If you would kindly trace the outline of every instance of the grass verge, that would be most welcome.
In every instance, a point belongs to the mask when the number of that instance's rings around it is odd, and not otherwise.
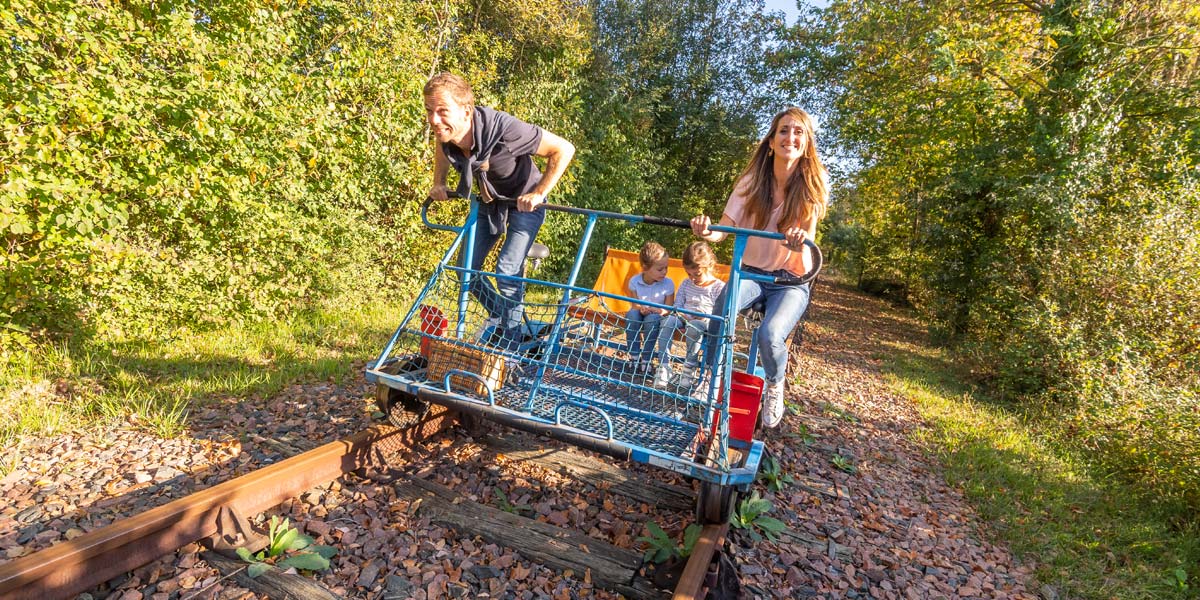
[[[208,398],[269,396],[296,381],[328,380],[339,381],[362,376],[353,365],[375,358],[401,318],[408,300],[395,302],[341,303],[328,310],[305,312],[285,322],[240,325],[204,332],[179,331],[157,340],[95,342],[82,347],[45,346],[14,355],[0,366],[0,477],[15,467],[19,458],[23,436],[50,435],[99,424],[126,421],[164,438],[184,433],[190,411]]]
[[[894,345],[885,361],[891,388],[912,401],[931,426],[917,433],[920,442],[940,458],[950,482],[960,487],[994,533],[1019,556],[1036,562],[1038,581],[1053,586],[1063,598],[1127,599],[1200,598],[1200,531],[1173,529],[1171,514],[1149,504],[1140,490],[1100,474],[1068,449],[1058,447],[1030,433],[1035,429],[1016,413],[991,403],[980,391],[963,385],[940,352],[912,345]]]

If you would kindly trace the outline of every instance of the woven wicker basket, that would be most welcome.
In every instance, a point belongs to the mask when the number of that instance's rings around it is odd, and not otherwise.
[[[473,348],[461,346],[436,338],[431,338],[429,346],[428,369],[428,379],[435,385],[440,387],[447,372],[451,370],[461,370],[479,375],[495,393],[503,383],[505,378],[505,361],[501,356],[489,353]],[[487,391],[480,379],[459,375],[451,375],[451,390],[470,391],[479,396],[486,398]]]

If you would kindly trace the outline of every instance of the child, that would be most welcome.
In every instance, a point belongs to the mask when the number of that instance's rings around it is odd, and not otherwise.
[[[630,278],[626,286],[630,297],[660,304],[670,304],[674,301],[675,285],[672,280],[666,277],[669,257],[666,250],[660,244],[653,242],[646,242],[639,253],[639,261],[643,271]],[[636,367],[641,370],[648,365],[652,355],[661,319],[666,309],[636,304],[626,315],[626,332],[627,348],[630,358],[636,361]]]
[[[693,242],[685,251],[682,258],[684,269],[688,276],[680,285],[674,299],[674,306],[694,312],[712,314],[715,307],[715,301],[726,285],[715,276],[716,257],[712,249],[704,242]],[[675,330],[685,324],[686,354],[684,366],[689,375],[699,364],[698,356],[702,337],[708,327],[708,319],[685,314],[668,316],[660,329],[658,338],[659,366],[654,377],[654,386],[666,387],[672,375],[669,352]]]

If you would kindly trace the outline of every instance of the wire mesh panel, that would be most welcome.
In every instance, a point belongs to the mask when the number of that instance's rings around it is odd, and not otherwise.
[[[517,311],[496,299],[495,289],[479,291],[481,285],[490,285],[495,276],[448,266],[437,271],[402,327],[391,354],[402,365],[400,374],[409,380],[598,435],[673,456],[692,458],[712,426],[717,404],[710,370],[704,363],[704,351],[718,348],[718,341],[708,333],[708,318],[664,306],[650,307],[656,319],[636,321],[607,310],[590,308],[597,296],[590,290],[526,279],[524,301]]]
[[[599,451],[663,467],[712,483],[743,486],[753,482],[763,450],[762,442],[752,440],[763,380],[737,369],[736,356],[746,361],[745,370],[753,370],[753,352],[745,349],[746,336],[721,317],[627,297],[628,281],[640,271],[636,253],[588,248],[598,218],[688,228],[688,222],[550,205],[557,213],[572,213],[586,219],[566,283],[542,281],[529,277],[505,277],[489,272],[495,262],[489,256],[482,271],[452,266],[455,252],[472,246],[478,206],[475,202],[463,227],[435,224],[427,218],[428,201],[422,208],[422,219],[430,229],[455,233],[455,239],[379,358],[367,367],[368,380],[379,383],[386,413],[395,401],[415,411],[427,401],[478,414]],[[716,278],[735,286],[744,273],[739,262],[749,236],[783,238],[777,234],[713,225],[713,229],[735,236],[733,264],[717,267]],[[581,287],[575,284],[584,264],[601,264],[594,287]],[[712,311],[731,310],[732,298]],[[677,283],[684,273],[669,275]],[[536,258],[548,255],[544,247]]]

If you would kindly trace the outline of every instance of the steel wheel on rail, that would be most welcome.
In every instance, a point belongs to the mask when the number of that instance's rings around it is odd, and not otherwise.
[[[737,491],[735,487],[730,485],[725,486],[701,480],[696,500],[696,517],[701,525],[722,524],[728,521],[732,515],[733,509],[737,501]]]
[[[421,401],[413,394],[392,388],[380,382],[376,390],[376,402],[379,409],[391,424],[402,429],[408,429],[418,424],[430,409],[428,403]],[[397,374],[405,371],[423,369],[425,359],[419,355],[407,358],[403,358],[385,366],[383,370],[390,374]]]

